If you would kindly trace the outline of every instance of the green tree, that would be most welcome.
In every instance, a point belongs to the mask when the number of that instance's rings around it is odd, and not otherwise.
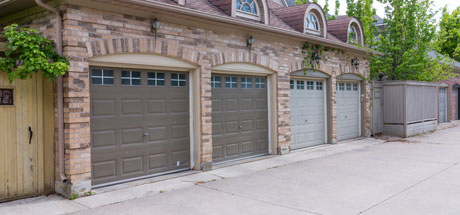
[[[388,5],[385,10],[386,15],[384,21],[386,26],[383,32],[379,36],[376,50],[384,54],[381,56],[373,56],[371,60],[371,74],[382,72],[391,80],[437,81],[449,78],[455,76],[451,71],[452,68],[450,59],[438,55],[432,58],[429,54],[433,47],[433,39],[435,35],[436,27],[433,17],[435,13],[430,8],[431,1],[427,0],[380,0]]]
[[[442,18],[440,22],[440,28],[436,42],[436,50],[440,53],[451,58],[457,60],[455,61],[460,61],[460,6],[450,14],[446,11],[448,10],[444,6]]]
[[[329,15],[329,0],[325,0],[325,4],[323,8],[324,12],[326,15],[326,16]]]

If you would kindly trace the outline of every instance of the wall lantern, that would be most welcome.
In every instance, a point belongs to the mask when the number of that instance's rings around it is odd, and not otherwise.
[[[319,62],[321,59],[321,57],[319,51],[314,51],[313,54],[313,61],[317,64],[319,64]]]
[[[154,32],[155,36],[155,40],[157,37],[157,32],[160,27],[161,24],[159,20],[155,18],[152,22],[152,32]]]
[[[251,48],[255,40],[253,36],[250,36],[247,41],[247,46],[249,49],[250,51],[251,49]]]
[[[354,68],[357,69],[359,68],[359,62],[357,58],[353,58],[352,60],[351,58],[351,62],[352,66],[356,67]]]

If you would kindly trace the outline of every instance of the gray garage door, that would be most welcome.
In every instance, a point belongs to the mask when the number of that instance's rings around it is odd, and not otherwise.
[[[447,122],[447,88],[440,88],[439,90],[440,104],[439,108],[440,114],[440,122],[442,123]]]
[[[144,71],[125,69],[106,69],[92,68],[91,73],[91,105],[92,183],[95,185],[128,179],[136,178],[160,173],[189,168],[190,152],[189,129],[189,121],[188,74],[177,72],[151,71]]]
[[[326,112],[325,97],[325,85],[324,81],[304,80],[290,80],[291,96],[291,148],[294,149],[322,144],[326,143],[326,132],[325,125],[326,127],[325,116]]]
[[[360,94],[359,83],[352,83],[338,82],[337,85],[336,101],[337,115],[337,140],[343,140],[355,138],[360,136],[360,105],[359,96]]]
[[[220,75],[214,74],[212,77],[212,124],[213,162],[217,162],[241,158],[249,156],[264,154],[268,153],[268,132],[267,89],[267,82],[265,77],[240,76],[232,75]]]
[[[453,88],[452,97],[452,108],[453,118],[454,120],[458,120],[459,118],[459,99],[460,101],[459,94],[459,88]]]

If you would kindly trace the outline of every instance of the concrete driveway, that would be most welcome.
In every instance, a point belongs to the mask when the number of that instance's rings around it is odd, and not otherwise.
[[[347,215],[361,214],[370,215],[396,215],[413,215],[433,214],[437,215],[460,214],[460,131],[460,127],[437,131],[433,134],[396,141],[385,141],[370,139],[294,152],[288,155],[275,157],[246,164],[217,169],[193,177],[208,177],[208,180],[168,191],[136,197],[126,201],[115,201],[110,204],[94,204],[104,198],[116,199],[127,192],[108,192],[72,201],[82,207],[75,210],[77,214],[178,214],[195,215],[286,214],[291,215],[302,214]],[[148,190],[151,188],[145,187],[138,190]],[[0,213],[9,211],[4,210],[0,207]]]

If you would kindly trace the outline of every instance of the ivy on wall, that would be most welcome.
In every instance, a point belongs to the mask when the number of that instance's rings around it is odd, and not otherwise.
[[[328,47],[324,47],[321,45],[317,44],[313,44],[309,42],[304,42],[302,48],[302,53],[304,56],[304,71],[309,70],[317,69],[320,68],[321,64],[321,59],[323,59],[323,55],[324,51],[329,52],[335,52],[344,54],[343,50]]]
[[[7,73],[10,84],[15,79],[25,79],[32,76],[34,73],[41,72],[42,76],[52,80],[56,77],[64,75],[69,69],[69,64],[65,57],[61,56],[55,51],[53,42],[40,35],[36,29],[25,28],[19,29],[17,23],[4,27],[4,34],[8,42],[7,46],[4,53],[4,57],[0,57],[0,71]]]

